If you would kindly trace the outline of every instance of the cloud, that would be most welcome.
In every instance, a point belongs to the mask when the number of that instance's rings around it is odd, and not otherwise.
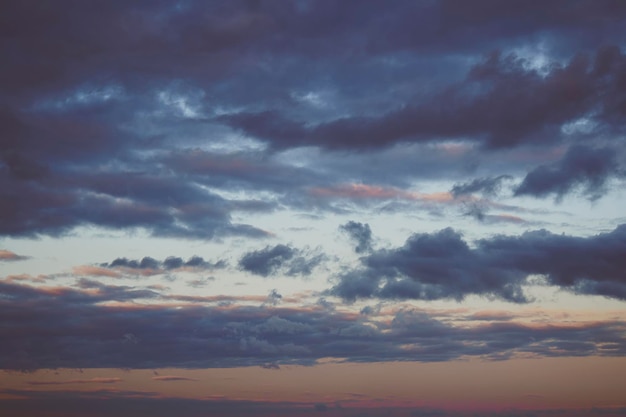
[[[357,243],[354,249],[356,253],[361,253],[368,252],[372,250],[372,233],[370,228],[368,224],[359,223],[359,222],[350,221],[345,224],[340,226],[340,230],[348,234],[351,239]]]
[[[615,150],[610,148],[594,148],[582,145],[571,147],[560,161],[552,166],[542,165],[529,172],[515,191],[515,196],[530,195],[536,197],[545,197],[553,193],[558,199],[577,188],[581,188],[583,192],[589,199],[594,200],[600,198],[606,191],[606,182],[613,176],[626,177],[626,171],[619,168]]]
[[[486,196],[493,196],[497,195],[501,188],[502,182],[513,179],[508,175],[501,175],[493,178],[478,178],[466,183],[455,184],[451,190],[451,192],[454,197],[458,197],[464,195],[476,193],[480,193]]]
[[[470,217],[484,224],[510,223],[511,224],[522,224],[529,223],[523,218],[515,215],[503,213],[497,214],[489,214],[490,209],[498,204],[494,204],[487,200],[474,200],[472,199],[467,201],[461,201],[462,213],[465,216]],[[516,207],[508,207],[502,207],[512,210]]]
[[[314,406],[314,410],[318,412],[324,412],[328,411],[328,406],[324,403],[316,403]]]
[[[561,137],[561,127],[577,119],[586,118],[617,132],[624,127],[617,119],[619,112],[619,73],[624,66],[626,59],[618,47],[605,47],[596,52],[595,61],[585,56],[576,56],[564,65],[555,62],[544,76],[530,67],[528,60],[513,53],[506,54],[495,52],[469,70],[464,80],[458,84],[453,84],[419,103],[392,110],[380,116],[348,116],[315,125],[295,122],[274,111],[228,115],[220,118],[226,123],[264,140],[277,147],[317,146],[329,149],[354,149],[363,151],[388,147],[401,142],[429,142],[445,139],[468,139],[484,145],[488,149],[512,148],[525,144],[549,144]],[[598,107],[600,113],[592,115]]]
[[[0,315],[14,318],[0,329],[0,337],[8,343],[0,344],[0,369],[29,371],[47,368],[129,368],[134,369],[231,367],[298,364],[311,366],[323,358],[336,358],[347,362],[415,361],[444,361],[470,356],[491,359],[520,355],[547,356],[621,356],[626,352],[625,325],[624,320],[584,321],[561,323],[522,323],[514,319],[482,320],[478,317],[461,317],[458,323],[448,315],[443,317],[420,310],[400,308],[384,316],[356,314],[348,309],[330,309],[317,306],[285,307],[262,305],[252,306],[243,300],[232,299],[227,308],[214,299],[214,303],[171,304],[175,297],[125,286],[106,286],[84,281],[73,287],[38,287],[0,282],[0,289],[4,295],[0,308]],[[29,305],[28,312],[24,312],[23,305]]]
[[[378,250],[361,259],[364,267],[346,272],[330,292],[349,300],[373,297],[397,299],[422,299],[429,300],[450,298],[460,300],[471,294],[500,298],[511,302],[522,303],[530,301],[524,293],[523,288],[529,275],[543,275],[549,284],[580,294],[601,295],[622,300],[626,299],[626,284],[622,273],[626,248],[626,225],[621,225],[611,232],[585,238],[553,234],[544,230],[527,232],[519,236],[497,236],[476,241],[474,248],[470,246],[459,233],[449,228],[430,234],[425,233],[412,235],[401,248]]]
[[[195,255],[185,260],[179,257],[170,256],[162,261],[157,260],[151,257],[147,256],[140,259],[117,258],[108,263],[100,264],[100,267],[91,267],[98,271],[103,270],[112,273],[111,269],[118,270],[137,271],[145,275],[151,275],[164,273],[172,271],[178,271],[189,270],[200,271],[220,269],[224,268],[228,265],[225,260],[219,260],[213,263],[206,260],[202,257]]]
[[[101,267],[89,265],[83,265],[72,268],[73,274],[78,275],[96,276],[100,276],[116,278],[121,277],[121,274],[115,271],[112,271],[109,269]]]
[[[324,254],[316,254],[306,253],[300,250],[281,244],[272,247],[268,246],[260,250],[248,252],[243,255],[239,261],[239,268],[256,275],[267,277],[275,274],[281,271],[287,275],[291,276],[300,275],[310,275],[313,269],[325,260]]]
[[[261,368],[271,370],[280,370],[280,366],[278,364],[272,363],[266,363],[268,364],[264,364],[260,365]]]
[[[233,219],[243,213],[268,213],[286,209],[345,210],[309,194],[316,189],[327,196],[347,190],[337,186],[363,180],[389,190],[404,191],[413,179],[441,176],[458,183],[480,164],[491,179],[506,174],[496,162],[501,150],[596,142],[624,131],[622,75],[625,61],[622,49],[624,8],[611,1],[579,2],[564,15],[561,1],[545,5],[519,4],[505,8],[486,0],[469,7],[449,1],[428,3],[399,1],[385,7],[382,17],[379,3],[287,4],[232,2],[226,8],[194,1],[177,8],[164,3],[140,2],[131,8],[122,3],[99,5],[96,9],[61,0],[56,8],[40,8],[28,3],[3,5],[4,26],[12,43],[1,46],[0,53],[13,58],[1,69],[2,79],[11,80],[0,108],[0,200],[0,235],[14,237],[60,236],[86,226],[115,230],[142,230],[156,237],[210,240],[231,236],[265,238],[272,232]],[[316,157],[289,158],[304,148]],[[34,28],[23,22],[39,22]]]
[[[174,382],[183,381],[198,381],[195,379],[186,377],[178,376],[156,376],[151,378],[154,380],[159,381],[171,382],[174,381]]]
[[[62,381],[29,381],[28,384],[31,385],[60,385],[83,384],[114,384],[122,381],[122,378],[100,378],[82,379],[78,379]]]
[[[251,237],[265,237],[267,233],[246,224],[230,224],[229,202],[217,196],[198,189],[192,185],[179,183],[172,179],[131,174],[90,176],[85,174],[80,182],[62,175],[50,175],[49,184],[25,183],[12,179],[0,169],[0,182],[4,199],[13,202],[1,208],[0,233],[11,236],[35,236],[39,234],[60,235],[83,223],[87,223],[111,229],[144,228],[156,236],[210,239],[218,235],[241,235]]]
[[[28,259],[28,257],[18,255],[8,250],[0,249],[0,261],[16,261]]]
[[[133,410],[133,415],[139,417],[166,417],[184,410],[187,417],[222,416],[226,415],[235,416],[252,415],[262,417],[282,417],[308,415],[315,410],[325,410],[324,414],[334,417],[352,417],[357,416],[380,417],[388,416],[392,413],[409,416],[424,417],[446,416],[453,417],[470,417],[476,415],[476,411],[440,409],[433,407],[420,407],[394,406],[374,407],[364,404],[352,404],[348,406],[341,406],[337,403],[333,408],[324,403],[307,402],[251,401],[226,399],[199,399],[168,397],[163,398],[152,392],[120,390],[114,391],[103,390],[95,391],[61,390],[48,391],[17,389],[2,389],[0,392],[4,395],[19,399],[3,400],[3,409],[14,415],[36,415],[46,417],[50,415],[50,410],[56,410],[69,417],[77,417],[83,415],[91,415],[99,417],[107,417],[124,414],[128,410]],[[503,410],[490,410],[488,416],[493,417],[584,417],[621,416],[625,410],[621,407],[612,407],[574,408],[558,409],[553,407],[549,409],[536,408],[531,410],[510,408]]]

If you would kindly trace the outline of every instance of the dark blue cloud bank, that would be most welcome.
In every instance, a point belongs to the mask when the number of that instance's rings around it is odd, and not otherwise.
[[[355,180],[398,186],[436,176],[465,185],[454,192],[496,191],[496,183],[471,182],[472,170],[479,166],[493,178],[518,178],[512,194],[541,198],[581,192],[588,198],[599,199],[610,187],[611,180],[624,177],[624,125],[626,106],[625,5],[618,0],[533,2],[455,1],[396,1],[382,3],[374,1],[216,1],[113,1],[94,4],[70,1],[46,2],[2,2],[1,11],[0,182],[0,234],[4,236],[58,236],[87,225],[119,230],[143,229],[155,236],[209,240],[225,236],[268,237],[268,232],[254,225],[254,214],[310,208],[324,211],[333,207],[312,200],[307,189]],[[567,149],[561,160],[512,163],[505,168],[490,162],[509,150],[549,151]],[[452,160],[439,154],[427,158],[428,147],[453,140],[476,146],[469,160]],[[282,153],[304,147],[315,150],[319,166],[286,163]],[[385,152],[397,147],[407,148],[402,158],[388,159]],[[244,197],[236,200],[220,191],[239,190]],[[366,162],[378,153],[376,171]]]

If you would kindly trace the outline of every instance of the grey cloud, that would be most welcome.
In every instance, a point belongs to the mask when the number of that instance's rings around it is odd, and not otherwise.
[[[209,239],[222,235],[240,235],[252,237],[266,237],[267,233],[248,225],[231,223],[229,202],[215,195],[202,191],[194,185],[177,183],[173,179],[147,175],[110,175],[84,176],[80,180],[66,175],[58,176],[52,175],[39,183],[31,181],[25,182],[10,179],[8,174],[0,166],[0,196],[11,203],[0,207],[0,233],[13,236],[35,236],[39,234],[60,235],[79,225],[87,223],[114,229],[143,228],[158,236]]]
[[[354,249],[356,253],[362,253],[371,251],[372,247],[372,233],[368,223],[364,224],[359,222],[350,221],[345,224],[340,226],[340,230],[348,234],[351,239],[357,243]]]
[[[474,201],[462,202],[462,215],[473,218],[479,222],[486,224],[508,223],[515,224],[522,224],[529,223],[523,218],[515,215],[507,214],[489,214],[491,208],[487,201],[481,200]],[[506,207],[514,211],[515,207]]]
[[[486,196],[494,196],[498,194],[502,186],[502,182],[507,181],[512,179],[512,177],[508,175],[499,175],[501,176],[486,178],[478,178],[466,183],[455,184],[451,190],[451,193],[456,197],[468,194],[480,193]]]
[[[581,188],[583,192],[588,198],[593,200],[602,196],[606,191],[605,184],[612,176],[625,177],[626,172],[619,167],[616,152],[613,148],[596,148],[580,145],[570,148],[560,161],[553,166],[543,165],[529,172],[515,191],[516,196],[529,195],[537,197],[544,197],[553,194],[560,198],[577,188]]]
[[[162,261],[160,261],[148,256],[139,260],[123,258],[117,258],[109,263],[100,264],[100,266],[110,268],[117,268],[122,267],[140,270],[151,270],[157,272],[162,272],[179,269],[187,267],[202,270],[209,270],[225,268],[227,264],[225,260],[219,260],[213,263],[205,260],[201,256],[194,255],[186,261],[179,257],[171,256]]]
[[[267,141],[280,148],[311,145],[332,149],[351,149],[364,150],[388,147],[400,142],[428,142],[443,138],[469,139],[483,144],[490,149],[515,147],[525,143],[539,144],[552,143],[561,137],[560,130],[563,125],[581,118],[590,118],[608,128],[619,131],[625,127],[619,119],[622,87],[620,75],[626,60],[617,47],[599,49],[593,63],[585,56],[575,56],[565,65],[555,64],[544,77],[528,66],[526,60],[514,54],[494,53],[468,71],[466,79],[459,84],[452,85],[420,103],[389,111],[381,116],[348,116],[313,126],[298,123],[287,119],[281,114],[271,111],[223,116],[222,121]],[[597,117],[591,114],[600,108]]]
[[[242,269],[255,274],[265,276],[272,274],[284,264],[287,261],[294,257],[295,253],[295,250],[285,245],[280,244],[273,247],[267,247],[264,249],[247,253],[239,260],[239,265]]]
[[[279,244],[272,247],[268,246],[260,250],[248,252],[242,256],[239,262],[239,267],[243,270],[258,275],[266,277],[281,272],[291,276],[300,275],[310,275],[313,269],[325,260],[324,254],[313,254],[302,251],[283,244]]]
[[[376,251],[362,259],[363,267],[344,273],[330,292],[349,300],[373,297],[400,299],[421,299],[430,300],[446,298],[461,300],[467,295],[474,294],[495,297],[518,303],[529,302],[523,291],[527,276],[533,274],[544,275],[548,284],[581,294],[601,295],[624,300],[626,285],[623,272],[626,255],[626,225],[621,225],[612,231],[585,238],[553,234],[544,230],[527,232],[519,236],[496,236],[492,238],[478,240],[472,248],[459,234],[450,228],[431,234],[416,234],[409,238],[403,247]]]

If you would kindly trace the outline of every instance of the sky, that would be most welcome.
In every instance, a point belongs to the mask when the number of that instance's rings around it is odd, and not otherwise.
[[[618,0],[523,1],[519,0],[314,0],[143,1],[12,0],[0,2],[0,408],[13,416],[128,416],[529,417],[626,416],[623,377],[626,367],[626,2]]]

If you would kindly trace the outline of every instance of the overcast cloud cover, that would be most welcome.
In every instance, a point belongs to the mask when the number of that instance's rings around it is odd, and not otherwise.
[[[139,386],[110,391],[123,377],[76,377],[11,386],[9,373],[81,368],[145,369],[177,368],[152,379],[164,385],[197,383],[197,379],[175,373],[176,369],[257,367],[264,372],[336,361],[364,366],[377,363],[570,358],[623,358],[626,354],[626,141],[626,2],[617,0],[496,1],[492,0],[405,0],[51,1],[9,0],[0,3],[0,368],[8,372],[0,384],[0,402],[19,412],[23,399],[35,401],[31,414],[39,416],[50,400],[70,413],[83,413],[82,403],[109,398],[123,410],[135,396],[158,410],[157,397],[170,409],[183,400]],[[330,400],[257,404],[258,397],[232,396],[247,401],[211,400],[214,415],[293,415],[295,410],[339,416],[349,412]],[[463,410],[443,411],[421,405],[398,410],[399,415],[465,415]],[[597,403],[583,415],[624,415],[625,403]],[[354,413],[390,416],[377,408],[370,414],[354,396]],[[93,394],[77,394],[72,384],[87,384]],[[58,384],[70,387],[56,398],[48,389]],[[186,403],[193,415],[206,397]],[[530,415],[544,416],[541,402]]]

